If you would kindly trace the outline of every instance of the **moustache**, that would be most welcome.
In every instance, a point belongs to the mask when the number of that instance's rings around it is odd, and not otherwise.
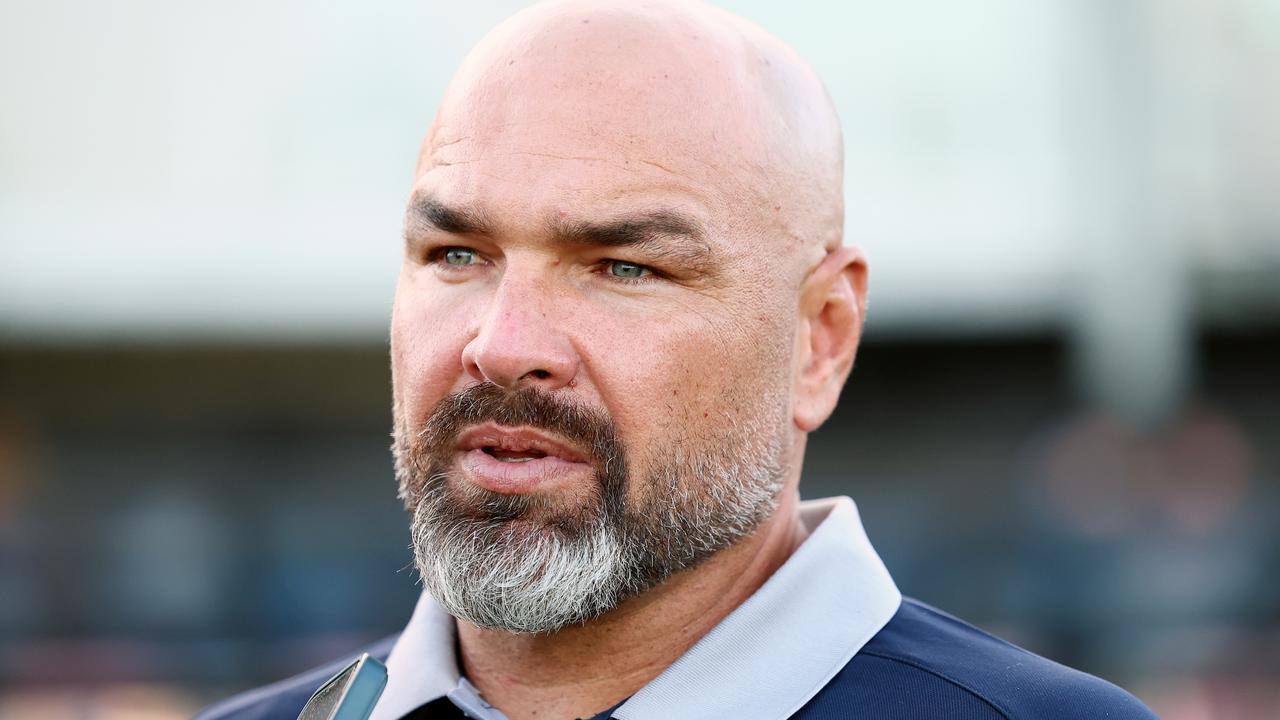
[[[535,385],[526,385],[508,389],[489,382],[482,382],[450,395],[440,401],[425,421],[417,437],[417,452],[441,460],[450,456],[456,447],[460,435],[468,428],[481,423],[490,422],[507,426],[526,426],[542,430],[560,437],[581,449],[590,463],[606,473],[617,472],[623,453],[613,422],[604,412],[554,394]]]

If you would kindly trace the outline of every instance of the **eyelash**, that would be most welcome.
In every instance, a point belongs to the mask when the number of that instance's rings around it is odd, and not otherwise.
[[[457,250],[465,250],[474,253],[477,257],[482,258],[481,254],[477,250],[463,246],[443,246],[429,250],[425,256],[425,264],[434,264],[449,270],[458,270],[471,266],[466,265],[458,266],[451,265],[445,262],[445,257],[450,251]]]
[[[640,263],[612,258],[604,258],[595,263],[595,273],[603,276],[609,281],[629,285],[639,285],[658,280],[664,277],[658,270],[650,266]],[[463,265],[457,266],[448,264],[444,260],[448,252],[454,250],[467,250],[482,258],[481,254],[474,249],[463,246],[442,246],[428,252],[425,259],[428,264],[433,264],[450,271],[458,271],[473,265]],[[642,268],[647,274],[633,278],[619,277],[608,272],[612,263],[622,263]],[[474,264],[475,265],[483,264],[483,260]]]
[[[597,273],[606,277],[607,281],[631,285],[640,285],[659,280],[663,277],[660,272],[646,264],[607,258],[596,263]],[[637,266],[648,273],[638,277],[630,278],[617,276],[609,272],[609,266],[614,263],[621,263]]]

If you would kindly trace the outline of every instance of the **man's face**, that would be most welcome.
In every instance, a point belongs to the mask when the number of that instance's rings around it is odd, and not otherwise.
[[[588,619],[748,534],[773,510],[790,458],[794,429],[790,420],[798,277],[783,242],[767,233],[752,168],[724,154],[751,143],[752,131],[735,126],[734,111],[684,86],[654,95],[651,85],[670,71],[657,61],[598,70],[580,38],[568,37],[545,57],[519,55],[460,74],[423,148],[406,222],[406,249],[391,321],[397,467],[424,582],[449,611],[476,624],[543,632]],[[552,77],[533,68],[557,67]]]

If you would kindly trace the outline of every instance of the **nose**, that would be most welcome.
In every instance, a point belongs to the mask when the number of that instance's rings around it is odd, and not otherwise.
[[[463,349],[462,360],[465,371],[477,381],[488,381],[506,388],[529,383],[551,390],[568,385],[578,373],[579,357],[563,328],[558,325],[549,294],[532,282],[509,276],[502,279],[475,335]]]

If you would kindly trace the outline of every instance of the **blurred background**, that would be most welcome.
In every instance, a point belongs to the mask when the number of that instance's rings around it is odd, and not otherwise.
[[[810,497],[849,493],[860,503],[870,534],[903,590],[1049,656],[1124,684],[1169,720],[1280,718],[1280,81],[1280,0],[1035,0],[776,2],[723,2],[793,44],[825,78],[843,117],[847,147],[848,238],[868,249],[872,271],[869,332],[836,417],[812,439],[803,490]],[[387,320],[400,249],[399,222],[419,143],[452,70],[480,35],[523,3],[361,2],[0,0],[0,718],[181,718],[222,695],[296,672],[400,629],[417,594],[391,470]]]

